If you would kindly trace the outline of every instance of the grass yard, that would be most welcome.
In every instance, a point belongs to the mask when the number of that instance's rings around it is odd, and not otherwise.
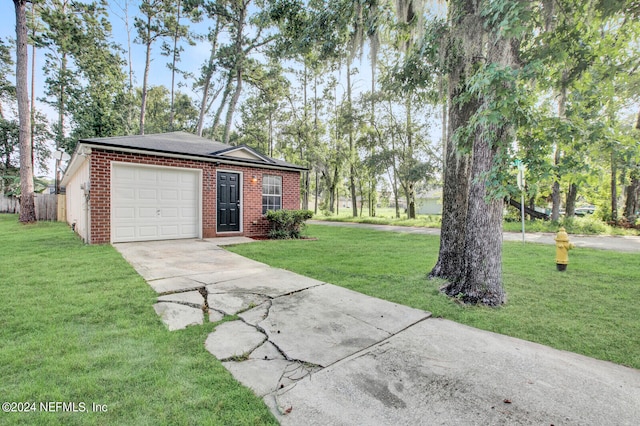
[[[47,222],[27,226],[19,224],[17,216],[2,214],[0,222],[0,402],[66,402],[83,403],[90,412],[93,404],[104,404],[108,412],[96,413],[44,412],[0,413],[0,424],[49,425],[170,425],[260,425],[277,423],[261,400],[250,391],[237,383],[216,358],[204,350],[204,341],[215,325],[209,323],[169,333],[154,311],[155,293],[112,246],[86,246],[64,224]]]
[[[426,280],[426,276],[437,259],[439,241],[437,237],[317,225],[308,227],[307,234],[318,240],[284,241],[266,241],[230,247],[231,251],[266,263],[373,296],[432,312],[435,317],[441,317],[479,328],[535,342],[640,369],[640,267],[638,255],[589,249],[575,249],[570,252],[570,262],[567,272],[556,272],[554,246],[505,242],[503,252],[503,275],[509,303],[496,309],[460,305],[440,293],[438,289],[442,282]]]

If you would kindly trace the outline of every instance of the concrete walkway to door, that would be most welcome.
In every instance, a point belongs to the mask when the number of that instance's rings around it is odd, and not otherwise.
[[[155,308],[171,330],[196,325],[205,320],[217,321],[225,315],[237,315],[240,319],[219,324],[202,345],[217,357],[236,379],[262,397],[282,425],[445,425],[478,424],[635,425],[640,417],[640,371],[431,317],[429,313],[367,296],[244,258],[223,249],[222,244],[252,241],[244,238],[164,241],[118,244],[114,245],[159,294]]]

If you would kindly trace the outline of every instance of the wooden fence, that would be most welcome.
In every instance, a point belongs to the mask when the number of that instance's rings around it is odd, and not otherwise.
[[[18,198],[12,197],[7,197],[3,195],[0,198],[0,213],[19,213],[20,209],[19,208],[19,202]]]
[[[58,211],[58,196],[55,194],[35,194],[35,207],[37,220],[42,221],[57,221],[59,216]],[[0,213],[20,213],[20,207],[18,198],[1,195],[0,198]]]

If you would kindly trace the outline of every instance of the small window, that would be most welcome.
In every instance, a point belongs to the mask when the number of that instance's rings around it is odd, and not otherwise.
[[[280,210],[282,207],[282,176],[264,175],[262,182],[262,213],[264,214],[269,210]]]

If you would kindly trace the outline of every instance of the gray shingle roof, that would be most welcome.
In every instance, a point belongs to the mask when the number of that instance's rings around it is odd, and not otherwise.
[[[112,149],[123,148],[135,149],[155,153],[179,154],[206,158],[213,160],[217,159],[244,163],[257,166],[266,165],[299,170],[306,170],[305,168],[281,160],[273,159],[257,152],[249,147],[243,146],[243,148],[262,158],[258,160],[231,157],[225,154],[229,151],[238,148],[204,138],[185,132],[171,132],[160,134],[137,135],[101,138],[83,139],[78,142]]]

